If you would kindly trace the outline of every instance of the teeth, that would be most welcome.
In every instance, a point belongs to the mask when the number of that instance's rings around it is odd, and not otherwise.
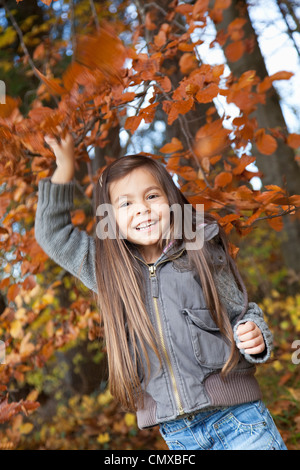
[[[145,223],[140,225],[137,227],[135,228],[138,230],[142,230],[146,228],[147,228],[155,223],[156,222],[148,222],[150,223]]]

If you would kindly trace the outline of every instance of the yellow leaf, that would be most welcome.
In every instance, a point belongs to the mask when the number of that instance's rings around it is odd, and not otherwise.
[[[39,391],[34,389],[35,390],[33,390],[27,395],[26,400],[27,401],[36,401],[37,397],[38,399]]]
[[[21,338],[23,335],[22,322],[21,324],[20,320],[14,320],[11,325],[10,333],[13,338]]]
[[[98,439],[97,437],[97,442],[101,444],[102,444],[106,443],[110,441],[110,437],[108,433],[107,432],[105,433],[99,434]]]
[[[135,414],[131,413],[126,413],[125,416],[124,420],[126,424],[128,427],[132,427],[136,425],[136,418]]]
[[[24,320],[26,315],[27,310],[24,308],[22,307],[20,308],[16,311],[15,316],[17,320]],[[17,297],[19,297],[18,295]]]
[[[105,405],[109,403],[113,400],[113,398],[109,390],[107,390],[107,391],[99,395],[97,400],[100,405]]]
[[[30,355],[33,351],[34,351],[35,347],[32,343],[28,342],[32,335],[29,331],[23,339],[20,345],[19,353],[24,356]]]
[[[4,34],[1,34],[0,39],[0,48],[3,48],[12,44],[13,44],[17,37],[17,33],[16,32],[12,26],[8,26],[6,29]]]
[[[274,368],[276,372],[280,372],[283,368],[283,366],[279,360],[276,360],[275,362],[274,360],[273,367]]]
[[[21,435],[22,434],[28,434],[32,431],[33,427],[33,424],[31,423],[25,423],[21,425],[19,430],[20,430]]]

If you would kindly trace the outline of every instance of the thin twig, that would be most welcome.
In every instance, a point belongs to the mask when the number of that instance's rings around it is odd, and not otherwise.
[[[74,0],[70,0],[70,14],[71,32],[71,38],[73,54],[72,57],[72,61],[76,60],[75,59],[76,48],[77,44],[76,39],[76,32],[75,21],[75,17]]]
[[[34,74],[39,80],[42,84],[43,83],[42,79],[40,77],[37,72],[37,70],[33,61],[30,55],[24,40],[23,34],[13,15],[7,6],[5,1],[3,0],[0,4],[4,7],[6,15],[10,20],[19,38],[21,46],[23,50],[24,54],[27,59],[30,66]],[[57,106],[59,103],[55,95],[53,95],[50,91],[50,93],[54,100]]]
[[[290,208],[279,213],[278,214],[261,217],[260,217],[256,219],[250,224],[242,226],[241,229],[249,228],[250,227],[255,223],[258,221],[263,220],[279,217],[281,217],[290,213],[300,210],[300,207],[292,207],[294,208]]]
[[[100,26],[98,18],[97,13],[94,2],[93,0],[89,0],[90,6],[92,11],[93,19],[95,23],[96,28],[99,33],[100,30]]]
[[[144,7],[146,9],[150,7],[153,7],[157,9],[166,16],[168,13],[166,10],[156,3],[154,2],[148,2],[150,3],[146,3]],[[178,22],[177,20],[173,19],[172,22],[175,25],[181,30],[184,32],[186,32],[187,31],[185,27]]]

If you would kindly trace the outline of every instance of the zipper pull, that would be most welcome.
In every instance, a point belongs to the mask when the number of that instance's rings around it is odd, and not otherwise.
[[[154,265],[150,265],[152,266],[149,266],[149,271],[151,286],[152,296],[157,298],[159,297],[158,292],[158,284],[156,274],[156,268]]]

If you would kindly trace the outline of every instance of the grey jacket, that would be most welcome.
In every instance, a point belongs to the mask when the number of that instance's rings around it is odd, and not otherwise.
[[[250,356],[241,351],[238,365],[223,381],[220,372],[228,357],[229,347],[222,337],[207,308],[200,282],[194,272],[189,269],[185,248],[183,242],[178,248],[172,246],[160,256],[153,266],[147,265],[138,251],[134,252],[141,265],[145,278],[147,293],[147,310],[157,333],[162,357],[162,367],[153,351],[148,351],[151,364],[150,378],[145,384],[142,375],[141,380],[144,391],[144,408],[137,411],[138,427],[144,428],[191,413],[209,408],[228,406],[260,399],[261,393],[255,376],[255,363],[264,362],[269,358],[272,346],[272,336],[263,318],[263,312],[256,303],[249,302],[243,317],[239,318],[244,310],[244,297],[237,285],[232,274],[225,266],[225,255],[221,248],[216,246],[213,258],[217,268],[216,282],[221,301],[226,307],[233,329],[236,342],[238,342],[236,331],[238,325],[249,320],[255,322],[261,330],[266,344],[266,349],[262,355]],[[45,252],[58,264],[78,278],[89,288],[97,293],[95,266],[95,239],[72,225],[70,211],[73,207],[74,182],[63,184],[52,184],[50,178],[39,181],[39,196],[36,215],[35,228],[36,239]],[[218,224],[205,226],[205,239],[209,240],[218,234]]]

